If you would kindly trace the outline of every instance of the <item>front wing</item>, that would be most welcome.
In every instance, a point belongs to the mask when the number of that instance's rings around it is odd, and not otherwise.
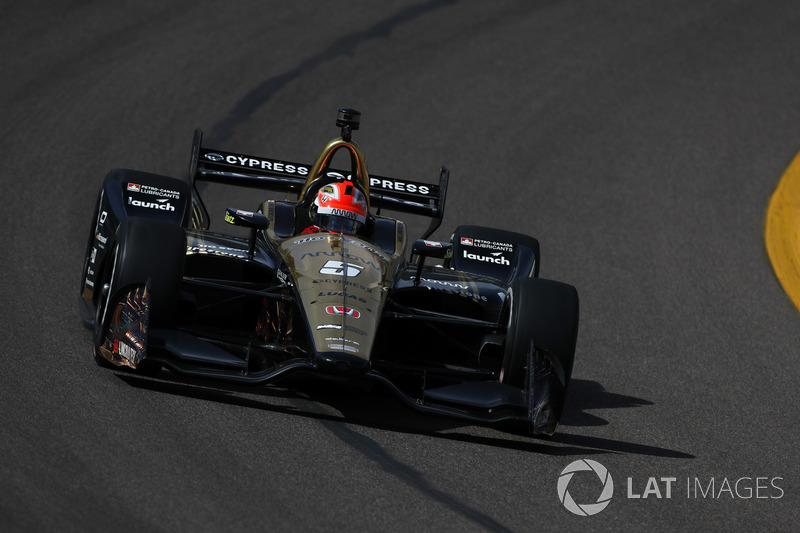
[[[389,390],[408,407],[421,412],[452,417],[478,424],[495,424],[505,422],[518,422],[531,427],[534,396],[532,388],[520,389],[490,379],[492,375],[475,370],[462,369],[453,373],[466,377],[461,382],[428,388],[423,385],[414,396],[392,379],[396,366],[391,363],[378,361],[366,372],[343,374],[334,377],[375,382]],[[262,370],[248,370],[249,361],[231,354],[206,338],[176,329],[150,329],[146,327],[136,328],[137,344],[142,349],[126,362],[120,364],[134,368],[146,359],[150,368],[154,365],[161,365],[179,374],[240,384],[261,385],[272,383],[291,374],[301,372],[320,372],[311,359],[299,353]],[[147,324],[149,292],[136,289],[125,301],[135,300],[136,305],[127,306],[123,314],[125,324],[112,321],[105,341],[108,347],[129,345],[130,324]],[[250,348],[267,350],[280,348],[264,343]],[[429,371],[442,373],[442,369]],[[427,370],[419,368],[423,375]]]

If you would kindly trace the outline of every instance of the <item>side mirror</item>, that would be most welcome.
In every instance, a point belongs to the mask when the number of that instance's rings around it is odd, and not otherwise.
[[[452,243],[448,242],[433,241],[422,239],[418,239],[414,241],[412,248],[412,255],[415,254],[419,256],[417,266],[417,270],[415,278],[415,285],[420,284],[421,271],[426,257],[433,257],[447,260],[452,258],[453,254],[453,247]]]
[[[234,225],[260,230],[266,229],[269,225],[269,219],[262,213],[241,210],[228,207],[226,211],[224,218],[227,223]]]
[[[224,217],[225,221],[230,224],[243,227],[250,228],[251,231],[248,254],[250,259],[254,259],[256,236],[258,230],[265,230],[269,225],[269,219],[262,213],[241,210],[233,208],[227,208]]]
[[[414,254],[418,254],[422,257],[432,257],[444,259],[452,258],[453,251],[452,248],[452,243],[446,242],[433,241],[422,239],[416,239],[413,244],[412,250]]]

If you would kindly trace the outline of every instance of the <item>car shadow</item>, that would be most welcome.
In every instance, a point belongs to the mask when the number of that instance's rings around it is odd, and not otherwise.
[[[587,411],[593,409],[611,409],[640,407],[654,404],[651,401],[621,394],[608,392],[599,382],[577,379],[572,379],[569,386],[569,391],[567,400],[560,423],[563,426],[577,426],[581,427],[609,425],[608,421]]]
[[[253,387],[202,380],[163,371],[155,377],[148,377],[125,371],[115,371],[116,377],[132,387],[160,393],[238,406],[281,414],[305,417],[322,421],[410,434],[556,456],[592,455],[614,453],[690,459],[695,457],[685,452],[649,445],[564,432],[563,428],[607,425],[608,421],[587,413],[588,409],[634,407],[653,404],[645,400],[608,392],[598,383],[585,380],[573,380],[570,386],[570,398],[566,406],[559,429],[553,437],[532,438],[511,427],[478,428],[472,423],[417,412],[408,408],[382,387],[372,387],[362,383],[334,382],[311,375],[294,375],[268,387]],[[469,427],[469,432],[459,431]]]
[[[587,427],[608,425],[609,421],[586,411],[595,409],[608,409],[633,408],[654,405],[649,400],[607,391],[600,383],[588,380],[571,379],[568,397],[560,422],[560,428],[571,427]],[[604,450],[606,452],[686,459],[694,459],[695,456],[685,452],[649,445],[608,439],[573,433],[558,431],[550,440],[568,445]]]

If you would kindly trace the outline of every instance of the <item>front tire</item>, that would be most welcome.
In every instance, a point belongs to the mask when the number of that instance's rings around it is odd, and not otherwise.
[[[97,303],[93,337],[93,347],[95,359],[99,364],[127,365],[148,373],[158,371],[146,361],[147,333],[150,327],[171,328],[177,306],[185,253],[185,232],[180,226],[159,220],[143,218],[131,218],[122,222],[117,230],[117,241],[109,260],[97,282],[100,292]],[[121,347],[136,354],[131,358],[121,357]]]
[[[551,435],[555,430],[562,412],[573,366],[578,325],[579,303],[576,288],[563,283],[539,278],[518,278],[513,281],[509,291],[510,300],[509,317],[501,375],[501,382],[525,390],[528,401],[528,424],[531,433]]]

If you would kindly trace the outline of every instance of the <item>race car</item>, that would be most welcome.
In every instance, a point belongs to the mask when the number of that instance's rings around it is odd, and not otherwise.
[[[151,375],[163,369],[190,376],[255,385],[268,384],[292,374],[306,372],[341,380],[366,381],[383,385],[410,408],[484,425],[511,424],[537,435],[552,435],[559,423],[571,377],[578,327],[579,303],[576,289],[569,284],[539,278],[540,248],[536,238],[511,231],[472,225],[457,226],[448,242],[429,239],[443,219],[450,172],[443,166],[436,181],[428,183],[368,174],[364,153],[352,137],[362,115],[354,109],[339,109],[336,124],[342,133],[326,145],[312,165],[204,148],[200,129],[194,133],[188,177],[176,178],[128,169],[111,170],[102,183],[91,223],[78,303],[85,325],[92,330],[93,355],[98,364]],[[211,232],[209,215],[196,186],[201,180],[286,194],[287,200],[267,199],[257,205],[225,209],[224,221],[245,231]],[[405,223],[384,211],[420,216],[430,221],[420,237],[409,244]],[[332,168],[335,153],[349,155],[350,168]]]

